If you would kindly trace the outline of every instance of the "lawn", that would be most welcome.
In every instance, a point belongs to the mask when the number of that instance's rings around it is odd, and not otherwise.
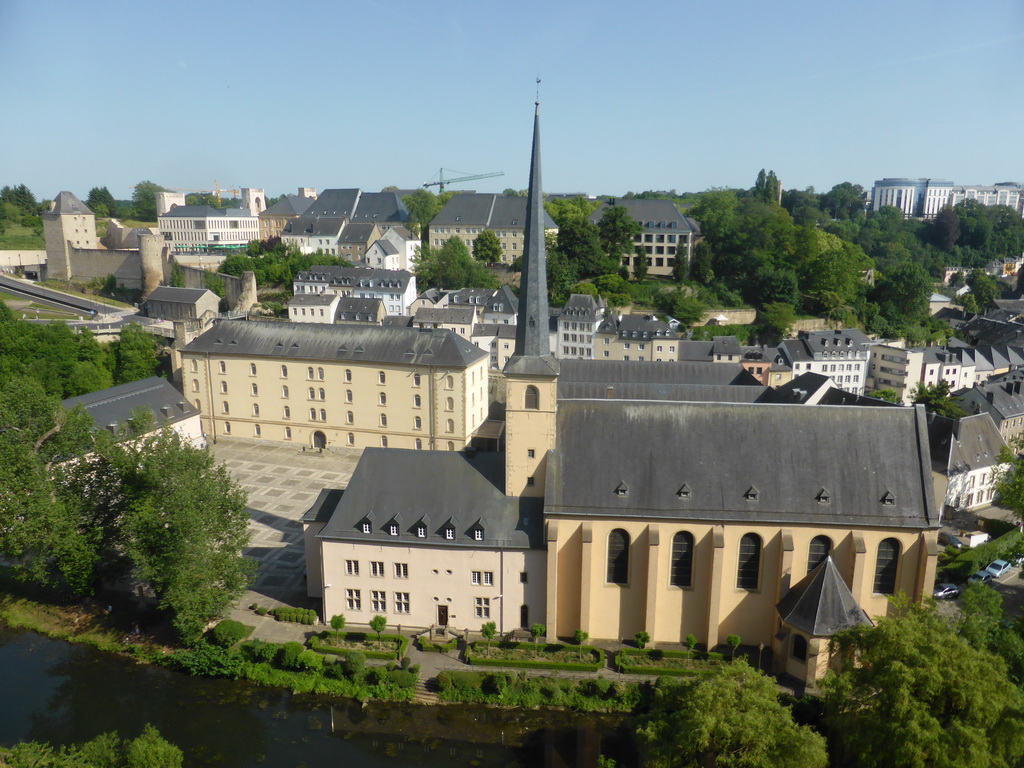
[[[14,224],[8,223],[5,232],[0,235],[0,250],[45,250],[45,240],[41,234],[37,235],[32,228]]]

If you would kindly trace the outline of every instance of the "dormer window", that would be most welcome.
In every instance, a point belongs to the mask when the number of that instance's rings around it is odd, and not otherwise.
[[[371,533],[371,526],[369,522],[365,520],[361,522],[361,529],[362,533],[367,534]]]
[[[623,497],[628,496],[629,491],[625,483],[620,483],[616,488],[614,492],[617,496]]]
[[[831,497],[829,492],[823,487],[819,492],[816,497],[816,501],[820,504],[827,505],[831,503]]]
[[[751,486],[744,495],[744,498],[748,501],[757,501],[759,497],[759,491],[753,486]]]
[[[446,526],[444,529],[444,535],[446,540],[454,540],[455,536],[455,531],[454,527],[450,526]]]
[[[881,499],[881,504],[887,506],[895,506],[895,496],[891,492],[887,490]]]
[[[399,532],[399,528],[397,524],[393,522],[388,525],[388,531],[389,535],[393,536],[397,536]]]
[[[484,530],[478,526],[473,529],[473,536],[475,541],[483,541],[484,535]]]
[[[421,524],[417,525],[415,531],[418,538],[426,538],[426,526]]]
[[[684,499],[690,498],[691,494],[691,490],[688,485],[684,483],[676,492],[677,497]]]

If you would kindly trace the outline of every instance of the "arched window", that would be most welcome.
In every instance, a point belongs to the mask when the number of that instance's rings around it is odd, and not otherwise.
[[[740,543],[738,567],[737,572],[737,588],[756,590],[759,584],[759,574],[761,550],[762,545],[760,536],[750,533],[743,536]]]
[[[415,449],[417,450],[421,450],[422,448],[422,440],[420,439],[416,439],[415,442]]]
[[[257,370],[256,369],[256,364],[251,362],[250,367],[250,374],[252,375],[256,375]]]
[[[534,410],[539,409],[539,392],[537,388],[531,385],[526,388],[524,396],[524,408],[527,409]]]
[[[287,399],[289,396],[289,390],[288,386],[283,386],[282,389],[282,397]]]
[[[253,406],[253,416],[259,417],[258,416],[260,415],[259,406],[258,404],[254,403]]]
[[[445,381],[445,388],[449,390],[453,389],[454,385],[454,379],[451,375],[447,375]]]
[[[455,447],[453,442],[449,441],[447,444],[447,449],[450,451],[454,451]]]
[[[198,379],[194,379],[193,381],[192,379],[192,391],[195,392],[199,392],[199,383]]]
[[[416,394],[418,395],[414,395],[414,407],[419,408],[421,407],[421,399],[420,395]]]
[[[446,433],[454,433],[454,422],[452,419],[448,419],[446,423]]]
[[[291,440],[292,438],[292,432],[290,427],[286,427],[284,431],[284,435],[286,440]]]
[[[230,422],[224,422],[224,426],[225,434],[230,434],[231,432],[231,426]]]
[[[326,399],[325,391],[323,387],[318,390],[319,399],[322,401]]]
[[[352,411],[348,411],[346,414],[346,424],[353,424],[354,422],[354,415]]]
[[[385,384],[386,382],[386,375],[384,371],[380,371],[379,370],[378,375],[379,384]]]
[[[895,594],[900,549],[900,544],[896,539],[886,538],[878,546],[873,591],[880,594]]]
[[[355,440],[354,433],[348,433],[347,436],[347,444],[351,446],[355,444]]]
[[[198,372],[198,362],[195,358],[190,361],[190,372],[194,373]]]
[[[226,415],[227,414],[229,413],[229,405],[227,401],[223,401],[222,406],[222,413]]]
[[[310,415],[310,420],[316,421],[316,409],[311,408],[309,411]]]
[[[413,373],[413,386],[417,387],[421,386],[421,375],[418,373]]]
[[[313,367],[308,367],[307,370],[307,378],[309,379],[313,379],[314,377],[314,371]]]
[[[454,401],[452,397],[447,397],[445,403],[445,410],[450,412],[454,410]]]
[[[387,399],[386,393],[384,392],[380,392],[379,395],[379,404],[382,405],[386,405]]]
[[[350,369],[346,369],[344,373],[344,381],[349,384],[352,380],[352,372]]]
[[[817,536],[812,539],[809,546],[807,569],[808,573],[816,567],[830,554],[832,547],[832,541],[826,536]]]
[[[258,386],[255,382],[251,386],[251,394],[254,396],[258,396]]]
[[[807,640],[801,635],[794,633],[792,643],[792,654],[793,658],[802,661],[806,661],[808,648]]]
[[[312,386],[308,390],[308,398],[312,400],[316,400],[316,395],[315,390]]]
[[[281,368],[281,377],[283,378],[287,378],[288,374],[288,370],[286,365],[282,365]]]
[[[380,413],[380,426],[383,427],[387,427],[387,415],[382,413],[381,415]]]
[[[609,534],[608,541],[607,568],[607,582],[614,584],[627,584],[629,573],[629,550],[630,538],[628,533],[621,529],[615,529]]]
[[[387,436],[381,435],[381,447],[388,448],[388,440]],[[397,535],[397,526],[391,526],[396,529],[391,535]]]
[[[418,416],[414,418],[414,430],[418,430],[422,429],[422,421],[421,417]]]
[[[290,408],[286,405],[283,410],[283,415],[284,419],[290,419]]]
[[[693,537],[689,532],[681,531],[674,534],[672,546],[670,582],[673,586],[688,587],[692,586],[692,567],[694,543]]]
[[[326,416],[326,412],[323,408],[319,411],[320,419],[321,421],[325,421],[327,420]]]
[[[317,370],[317,375],[319,380],[324,380],[324,370],[322,367],[318,367]]]

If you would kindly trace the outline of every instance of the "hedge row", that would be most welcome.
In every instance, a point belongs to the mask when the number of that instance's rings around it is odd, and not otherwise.
[[[318,620],[318,616],[315,610],[285,607],[276,607],[267,612],[274,616],[276,620],[280,621],[297,623],[307,625],[314,625]]]
[[[227,648],[232,646],[249,636],[255,627],[230,619],[226,619],[219,622],[209,633],[209,638],[212,643],[223,648]]]
[[[325,644],[324,640],[335,637],[335,632],[325,631],[318,636],[315,635],[309,639],[309,645],[311,649],[320,653],[345,656],[355,651],[365,654],[366,658],[389,660],[394,660],[403,658],[408,650],[409,638],[403,636],[387,634],[381,634],[380,641],[386,648],[388,644],[398,643],[398,650],[373,650],[366,648],[341,648]],[[376,642],[376,635],[371,636],[361,632],[355,632],[345,633],[340,633],[341,639],[356,642]]]
[[[690,659],[706,661],[724,661],[726,657],[722,654],[716,652],[681,650],[641,649],[633,649],[625,648],[616,652],[621,656],[646,656],[655,660],[662,658]]]
[[[1024,534],[1015,528],[1001,536],[972,549],[965,549],[942,566],[937,580],[943,580],[959,583],[965,582],[970,575],[978,571],[994,560],[999,559],[1007,559],[1011,556],[1020,552],[1024,549]]]
[[[596,660],[590,663],[564,663],[529,660],[489,659],[474,655],[477,643],[473,643],[466,651],[466,659],[469,664],[477,666],[484,666],[572,671],[597,671],[605,666],[605,655],[602,649],[582,645],[583,652],[591,658]]]
[[[617,652],[614,662],[619,671],[625,674],[638,674],[656,676],[688,677],[700,674],[705,670],[697,669],[675,668],[667,668],[651,666],[642,666],[630,665],[628,658],[660,653],[656,650],[652,651],[624,649]],[[724,660],[723,654],[683,651],[663,651],[661,658],[675,658],[701,660],[705,660],[713,664]]]
[[[417,645],[420,651],[430,653],[447,653],[454,650],[458,644],[458,638],[454,637],[446,643],[442,644],[428,643],[422,636],[417,638]]]

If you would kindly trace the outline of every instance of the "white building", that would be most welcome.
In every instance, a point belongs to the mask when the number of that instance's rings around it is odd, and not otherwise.
[[[374,268],[392,270],[410,270],[420,241],[411,235],[405,227],[395,226],[385,231],[378,240],[371,244],[367,250],[364,259],[369,266]]]
[[[984,205],[1005,205],[1021,213],[1024,200],[1024,185],[1008,182],[988,186],[978,185],[955,185],[952,181],[924,178],[886,178],[875,182],[872,192],[872,210],[877,211],[884,206],[891,206],[900,209],[906,217],[934,218],[943,208],[960,204],[968,200],[974,200]]]
[[[339,303],[342,297],[338,293],[326,292],[325,293],[303,294],[297,294],[288,301],[288,317],[292,322],[309,323],[334,323]]]
[[[158,228],[165,241],[175,250],[193,251],[200,250],[243,250],[251,240],[259,240],[259,218],[244,209],[216,209],[209,206],[176,206],[158,217]]]
[[[855,328],[842,330],[801,333],[798,338],[784,340],[777,346],[786,364],[793,368],[794,377],[807,372],[817,373],[830,377],[838,387],[845,391],[860,395],[864,394],[869,371],[869,363],[871,342],[865,334]]]
[[[595,335],[604,317],[604,302],[588,295],[572,294],[563,307],[558,318],[558,341],[556,356],[565,359],[573,358],[584,359],[593,359],[595,355]]]
[[[294,295],[331,292],[344,297],[378,299],[383,301],[389,315],[405,315],[417,297],[415,276],[410,271],[378,269],[358,267],[316,266],[307,271],[299,272],[293,282]]]

